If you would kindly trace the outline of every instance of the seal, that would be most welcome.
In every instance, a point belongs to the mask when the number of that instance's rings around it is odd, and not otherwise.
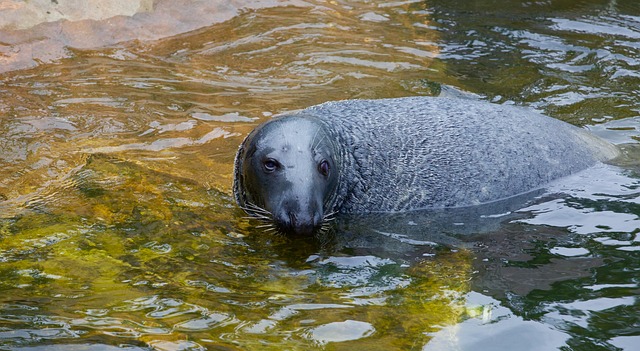
[[[250,215],[266,222],[263,227],[283,233],[310,234],[327,230],[329,221],[338,213],[398,212],[422,209],[472,206],[504,199],[538,189],[552,181],[616,157],[619,152],[615,146],[591,134],[586,130],[521,107],[494,104],[470,99],[435,97],[408,97],[404,98],[372,100],[350,100],[326,103],[274,118],[258,126],[244,139],[236,154],[233,191],[237,204]]]

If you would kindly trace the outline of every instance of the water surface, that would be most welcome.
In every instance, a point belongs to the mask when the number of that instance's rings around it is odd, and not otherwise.
[[[631,1],[549,1],[545,2],[437,1],[261,3],[244,8],[240,2],[221,3],[228,12],[203,24],[202,15],[184,30],[139,40],[81,45],[69,39],[60,54],[27,62],[26,68],[3,70],[0,81],[0,348],[12,350],[499,350],[633,350],[640,342],[639,301],[640,239],[638,162],[637,135],[640,76],[640,6]],[[624,148],[627,157],[613,165],[603,165],[558,182],[531,197],[465,211],[443,211],[340,220],[333,236],[315,240],[263,234],[235,205],[230,192],[233,157],[241,140],[254,126],[272,116],[330,100],[467,93],[498,103],[525,105],[574,124],[587,127]],[[15,32],[0,39],[4,53],[19,48]],[[161,16],[164,2],[158,2],[154,13],[134,16],[130,23],[144,25],[144,16]],[[92,24],[97,36],[104,34],[100,21]]]

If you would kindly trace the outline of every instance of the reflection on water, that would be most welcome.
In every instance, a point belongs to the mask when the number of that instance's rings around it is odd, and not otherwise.
[[[626,156],[615,165],[600,166],[553,184],[547,190],[479,208],[340,219],[331,236],[316,240],[265,235],[234,206],[230,191],[233,157],[241,139],[258,123],[274,115],[330,100],[448,94],[464,89],[499,103],[524,104],[592,130],[616,143],[635,142],[638,134],[637,119],[620,119],[638,116],[640,7],[632,1],[531,2],[437,1],[254,3],[242,11],[240,2],[226,2],[218,17],[177,16],[185,25],[154,41],[132,41],[101,48],[75,44],[71,33],[61,56],[28,57],[29,70],[1,70],[0,89],[0,348],[18,350],[283,350],[394,350],[507,349],[514,350],[583,349],[632,350],[640,341],[638,279],[640,241],[637,146],[625,144]],[[150,15],[118,19],[136,27],[171,10],[169,4],[159,0]],[[16,37],[0,37],[0,49],[5,60],[26,47],[12,41],[30,37],[23,32]],[[100,37],[106,21],[91,27]],[[203,14],[216,2],[203,2]]]

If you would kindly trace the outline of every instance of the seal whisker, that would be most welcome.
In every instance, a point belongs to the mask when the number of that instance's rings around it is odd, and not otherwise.
[[[323,221],[334,221],[336,218],[337,212],[334,211],[334,212],[329,213],[324,215],[323,217]]]
[[[268,223],[266,224],[258,225],[254,228],[267,228],[274,227],[273,223]]]
[[[329,219],[323,219],[322,223],[324,226],[324,224],[328,225],[332,224],[335,220],[335,218],[331,218]]]
[[[332,226],[332,222],[334,218],[328,220],[325,218],[323,218],[323,220],[319,229],[318,228],[318,233],[322,235],[326,234],[327,233],[331,230]]]
[[[263,221],[271,221],[272,219],[273,218],[257,214],[250,213],[250,216],[245,216],[241,218],[248,219],[253,219]]]
[[[253,212],[249,211],[246,211],[249,216],[245,216],[244,218],[256,219],[257,218],[265,218],[269,219],[272,217],[258,213]]]
[[[329,222],[324,222],[319,229],[315,234],[314,237],[322,242],[322,246],[328,243],[330,239],[330,234],[332,231],[332,227]]]
[[[244,207],[242,207],[245,211],[254,212],[271,215],[271,213],[267,210],[253,204],[249,203],[248,203],[244,205],[246,206]]]
[[[258,206],[254,205],[250,203],[247,203],[246,206],[246,208],[256,211],[263,212],[269,212],[264,209]]]
[[[248,207],[242,206],[239,207],[244,210],[246,212],[251,213],[255,212],[254,210]]]
[[[243,205],[245,206],[240,206],[245,212],[249,214],[252,218],[264,221],[271,221],[273,220],[273,216],[269,211],[254,204],[249,202],[248,202]]]
[[[318,128],[315,133],[312,139],[311,144],[311,150],[314,150],[315,152],[317,145],[318,147],[319,143],[316,144],[315,142],[319,133],[321,129]]]
[[[257,209],[263,210],[263,208],[251,202],[246,202],[245,205],[247,207]]]
[[[271,213],[266,212],[248,211],[250,214],[261,217],[266,218],[272,218],[272,217]]]
[[[323,135],[321,139],[318,140],[315,144],[316,145],[313,145],[311,149],[314,151],[316,151],[316,149],[324,140],[328,136],[324,135]]]

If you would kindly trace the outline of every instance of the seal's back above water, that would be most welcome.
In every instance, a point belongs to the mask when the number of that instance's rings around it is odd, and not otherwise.
[[[408,98],[373,100],[354,100],[325,103],[291,114],[275,118],[257,127],[243,142],[236,157],[234,191],[238,204],[249,212],[274,223],[278,230],[309,233],[320,228],[324,217],[335,212],[353,213],[394,212],[428,208],[469,206],[499,200],[536,189],[555,179],[565,176],[616,156],[618,152],[615,147],[584,130],[520,107],[499,105],[473,100],[449,98],[412,97]]]

